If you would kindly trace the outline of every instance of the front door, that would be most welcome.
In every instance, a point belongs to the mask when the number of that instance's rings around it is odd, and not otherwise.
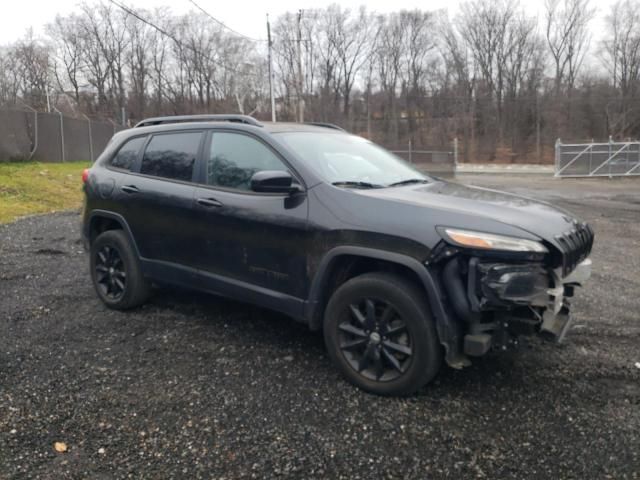
[[[200,241],[198,251],[201,258],[201,267],[204,273],[214,277],[224,278],[302,299],[306,286],[306,257],[308,204],[306,194],[301,192],[293,195],[256,193],[250,190],[250,177],[259,170],[291,170],[274,150],[259,139],[248,134],[226,131],[213,131],[203,151],[200,179],[203,185],[195,188],[194,204],[199,218],[197,236]]]

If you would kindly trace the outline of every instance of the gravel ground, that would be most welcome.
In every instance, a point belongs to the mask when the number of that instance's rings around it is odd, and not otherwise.
[[[327,360],[321,336],[279,315],[214,297],[166,290],[157,292],[149,305],[125,314],[106,309],[93,293],[79,237],[79,218],[76,212],[26,218],[0,228],[0,478],[272,478],[546,478],[640,478],[640,350],[640,179],[583,181],[477,175],[460,178],[464,182],[492,186],[553,200],[589,220],[596,231],[593,278],[573,302],[577,321],[565,345],[559,347],[535,341],[517,353],[485,357],[461,372],[445,368],[434,383],[410,398],[380,398],[366,394],[346,384]],[[65,442],[66,453],[56,453],[53,442]]]

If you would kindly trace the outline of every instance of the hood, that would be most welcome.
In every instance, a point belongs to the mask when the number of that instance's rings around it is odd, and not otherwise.
[[[442,213],[437,221],[438,225],[471,229],[469,225],[456,223],[456,218],[466,218],[470,215],[474,217],[482,224],[486,224],[489,228],[482,230],[491,233],[503,233],[494,229],[496,222],[518,228],[556,245],[555,236],[570,230],[578,220],[571,214],[547,203],[516,195],[484,188],[466,186],[459,184],[441,181],[428,184],[422,184],[403,187],[362,190],[356,190],[359,194],[418,207],[420,206],[438,210]]]

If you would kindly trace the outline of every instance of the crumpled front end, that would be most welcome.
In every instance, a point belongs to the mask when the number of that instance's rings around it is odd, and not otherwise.
[[[484,255],[480,252],[460,250],[450,246],[443,247],[440,253],[441,280],[450,308],[461,326],[461,345],[458,350],[469,356],[481,356],[492,350],[507,350],[517,346],[519,336],[538,334],[547,339],[559,342],[563,342],[572,322],[570,301],[576,287],[583,285],[591,275],[591,261],[588,257],[593,241],[593,233],[585,223],[584,228],[575,233],[559,236],[563,239],[553,251],[546,255],[525,257],[509,256],[502,258],[494,252],[490,255]]]

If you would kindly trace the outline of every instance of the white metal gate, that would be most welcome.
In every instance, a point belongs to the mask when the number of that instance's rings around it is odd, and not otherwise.
[[[608,176],[625,176],[640,175],[640,141],[596,143],[572,144],[564,144],[558,139],[555,149],[555,177],[585,177]]]

